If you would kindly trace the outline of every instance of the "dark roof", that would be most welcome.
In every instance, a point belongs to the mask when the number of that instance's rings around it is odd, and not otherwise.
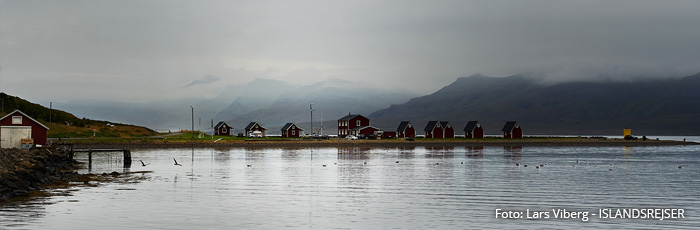
[[[409,123],[410,125],[410,121],[401,121],[401,122],[396,130],[397,131],[399,132],[404,131],[407,127]]]
[[[350,130],[357,130],[357,131],[367,128],[372,128],[377,130],[381,130],[379,128],[371,126],[360,126],[362,127],[357,127]]]
[[[449,125],[449,121],[440,121],[441,126],[444,128],[448,126]]]
[[[468,122],[465,127],[463,131],[470,131],[474,130],[475,126],[476,127],[479,122],[477,121],[468,121]]]
[[[219,129],[222,125],[226,125],[229,126],[223,121],[221,121],[217,123],[214,127],[215,129]]]
[[[503,132],[507,132],[512,131],[515,126],[517,123],[517,121],[507,121],[503,128],[502,129]]]
[[[286,123],[282,128],[281,130],[284,131],[289,129],[289,127],[290,129],[292,125],[296,126],[297,128],[303,131],[304,130],[297,125],[293,123]]]
[[[257,122],[252,122],[246,126],[245,130],[249,130],[256,124],[257,124],[262,128],[266,130],[268,128],[266,128]]]
[[[7,118],[16,113],[19,113],[24,116],[28,118],[32,121],[48,130],[49,128],[36,120],[28,115],[19,110],[14,110],[14,111],[8,114],[1,118],[0,119],[1,120],[3,120]]]
[[[360,116],[366,119],[369,119],[361,115],[357,114],[354,115],[350,114],[348,115],[343,117],[337,120],[349,120],[358,116]]]
[[[426,132],[433,130],[433,128],[437,125],[438,121],[429,121],[424,129],[425,133]]]

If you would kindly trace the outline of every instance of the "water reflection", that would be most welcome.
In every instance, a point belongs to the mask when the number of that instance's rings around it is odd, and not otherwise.
[[[640,204],[676,208],[700,208],[700,199],[695,196],[700,187],[695,181],[700,169],[700,151],[697,147],[635,148],[635,153],[621,158],[619,147],[610,148],[528,147],[525,155],[521,146],[469,146],[453,148],[338,148],[290,149],[268,148],[189,149],[144,150],[134,151],[134,160],[142,160],[150,164],[140,169],[152,170],[147,180],[133,184],[108,184],[92,188],[81,188],[70,197],[48,197],[49,205],[8,206],[0,209],[0,229],[72,229],[77,222],[85,229],[163,228],[176,229],[220,228],[224,229],[337,228],[364,229],[392,229],[549,228],[553,226],[564,229],[619,227],[633,229],[648,228],[649,222],[637,221],[600,220],[588,222],[561,220],[505,220],[493,218],[494,208],[539,209],[554,207],[590,211],[610,206],[633,207]],[[700,223],[699,218],[692,217],[679,221],[654,222],[654,228],[692,228]],[[120,167],[117,159],[97,156],[92,172],[108,171]],[[174,166],[171,158],[182,159],[185,166]],[[516,166],[515,162],[529,162],[531,167]],[[542,169],[535,169],[535,163],[549,163]],[[681,161],[686,166],[682,169],[675,168]],[[614,163],[614,171],[607,170]],[[104,218],[107,211],[112,218]]]

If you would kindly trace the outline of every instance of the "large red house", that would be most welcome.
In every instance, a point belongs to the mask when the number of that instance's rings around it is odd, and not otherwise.
[[[465,134],[465,138],[484,138],[484,134],[483,129],[478,121],[469,121],[465,127],[464,130]]]
[[[507,121],[503,128],[502,127],[503,137],[508,139],[511,138],[523,138],[523,132],[517,121]]]
[[[22,139],[32,139],[34,144],[43,145],[47,144],[47,132],[49,128],[26,114],[19,110],[15,110],[0,119],[0,148],[20,148],[22,144]]]
[[[282,137],[298,137],[302,136],[303,129],[299,128],[295,123],[287,123],[282,127],[281,131],[282,133]]]
[[[416,134],[415,130],[410,122],[411,121],[402,121],[399,125],[396,130],[396,137],[399,138],[414,138]]]
[[[361,127],[370,126],[370,120],[367,118],[361,115],[354,115],[350,114],[348,115],[343,117],[339,119],[338,120],[338,136],[341,137],[345,137],[348,135],[357,135],[351,133],[351,130]]]
[[[245,129],[245,135],[248,136],[249,136],[255,132],[260,132],[264,138],[267,128],[264,127],[257,122],[251,122]]]
[[[230,136],[234,135],[233,132],[233,127],[230,126],[223,121],[221,121],[214,127],[214,131],[215,135],[230,135]]]
[[[454,130],[451,124],[447,121],[429,121],[425,128],[424,129],[426,138],[454,138]]]

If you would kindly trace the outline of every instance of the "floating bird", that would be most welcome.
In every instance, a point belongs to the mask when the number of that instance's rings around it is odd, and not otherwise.
[[[142,160],[138,160],[142,163],[142,167],[143,165],[144,167],[150,164],[149,162],[149,164],[145,164]]]
[[[252,167],[252,164],[247,164],[247,167]]]
[[[174,162],[174,165],[181,166],[182,166],[182,165],[178,163],[175,159],[176,158],[173,158]]]
[[[334,165],[337,165],[337,162],[335,162]]]
[[[576,163],[579,163],[579,160],[576,160]]]
[[[461,162],[461,164],[464,164],[464,162]]]
[[[397,165],[399,162],[400,161],[396,161]]]
[[[526,165],[525,163],[524,167],[528,167],[527,163]]]
[[[536,166],[537,169],[541,168],[539,167],[541,166]]]
[[[540,164],[540,167],[544,167],[544,164]]]
[[[609,168],[609,171],[613,171],[613,168]]]
[[[439,162],[438,162],[434,165],[439,165],[441,163]]]
[[[520,163],[516,163],[516,166],[520,166]]]
[[[366,165],[368,163],[366,161],[362,164]]]
[[[678,169],[682,169],[683,166],[681,164],[679,167],[678,165]]]
[[[321,165],[324,167],[327,167],[327,165],[325,164]]]

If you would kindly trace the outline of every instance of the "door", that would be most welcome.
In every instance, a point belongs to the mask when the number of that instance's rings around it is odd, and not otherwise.
[[[0,129],[0,148],[21,148],[21,139],[31,139],[31,127],[27,126],[2,126]]]

